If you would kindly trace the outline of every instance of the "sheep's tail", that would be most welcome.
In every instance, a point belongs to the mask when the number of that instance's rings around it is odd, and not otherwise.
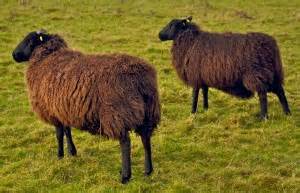
[[[142,94],[144,102],[144,120],[142,125],[138,127],[138,132],[145,132],[151,135],[155,128],[156,128],[160,121],[161,115],[160,103],[158,89],[157,85],[156,74],[154,70],[151,72],[153,72],[152,76],[145,77],[141,85],[140,83],[140,93]]]
[[[159,95],[157,91],[155,91],[152,96],[147,96],[147,98],[145,102],[145,123],[147,124],[151,124],[150,127],[156,128],[160,121],[160,108]]]
[[[280,51],[278,46],[275,40],[274,39],[275,43],[274,41],[275,45],[274,48],[275,54],[274,52],[275,56],[274,59],[275,59],[274,63],[275,71],[274,83],[277,84],[281,84],[279,85],[283,84],[284,80],[284,76],[282,66],[282,62],[280,54]]]

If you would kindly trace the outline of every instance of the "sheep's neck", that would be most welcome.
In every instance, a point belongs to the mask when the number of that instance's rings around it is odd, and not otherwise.
[[[34,50],[30,59],[30,63],[33,64],[37,63],[43,60],[49,56],[54,54],[60,50],[68,47],[67,46],[67,45],[63,39],[56,35],[54,35],[49,41],[42,45],[38,47]]]
[[[191,31],[188,31],[181,34],[180,34],[174,39],[172,48],[171,53],[172,51],[172,63],[175,68],[176,69],[179,76],[184,80],[186,79],[184,72],[184,66],[186,62],[186,55],[188,51],[193,44],[194,39],[195,39],[198,34]]]
[[[50,52],[42,51],[38,50],[34,53],[33,54],[31,58],[30,57],[30,62],[32,65],[36,65],[40,63],[51,55],[51,56],[56,53],[58,52],[58,50]]]

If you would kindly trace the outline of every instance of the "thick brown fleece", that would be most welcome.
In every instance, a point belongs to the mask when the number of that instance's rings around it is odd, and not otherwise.
[[[262,33],[249,33],[245,34],[231,33],[211,33],[200,30],[195,24],[191,23],[188,30],[180,33],[173,42],[172,52],[173,58],[173,64],[179,76],[187,85],[200,88],[204,85],[209,87],[213,87],[239,97],[246,98],[251,97],[255,91],[272,91],[275,86],[283,83],[283,76],[281,60],[279,50],[275,40],[272,37]]]
[[[156,72],[151,66],[141,59],[123,54],[99,55],[87,55],[68,49],[67,45],[63,39],[56,34],[49,41],[35,49],[30,59],[30,65],[27,70],[26,76],[29,90],[29,94],[33,110],[45,121],[56,126],[61,124],[65,126],[74,127],[111,138],[119,138],[123,130],[128,130],[135,129],[136,132],[145,132],[151,135],[153,130],[159,122],[160,118],[160,107],[157,87]]]

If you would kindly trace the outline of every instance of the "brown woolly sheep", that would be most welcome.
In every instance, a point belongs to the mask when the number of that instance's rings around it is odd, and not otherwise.
[[[185,19],[174,19],[160,31],[159,35],[160,41],[173,40],[172,53],[172,63],[179,76],[185,83],[193,88],[193,96],[192,113],[196,113],[199,89],[202,88],[203,96],[203,105],[204,109],[208,109],[208,88],[212,87],[241,98],[251,98],[257,91],[259,98],[261,110],[260,116],[264,119],[267,118],[267,92],[274,92],[278,97],[285,113],[290,114],[288,103],[282,86],[283,82],[283,78],[282,65],[278,46],[275,40],[271,36],[261,33],[249,33],[245,34],[231,33],[212,33],[203,31],[195,24],[191,22],[192,16]]]
[[[36,112],[42,120],[55,126],[58,144],[58,158],[64,157],[63,144],[64,132],[66,136],[68,149],[71,155],[76,155],[76,149],[72,139],[70,126],[88,131],[93,134],[97,134],[119,140],[121,149],[122,159],[121,183],[127,183],[131,176],[130,140],[128,132],[132,129],[141,136],[145,152],[145,174],[150,175],[153,170],[152,166],[150,137],[160,120],[160,106],[157,85],[156,72],[154,68],[142,59],[124,54],[85,55],[79,52],[69,49],[66,43],[60,36],[49,34],[40,31],[29,33],[13,52],[13,58],[18,62],[29,61],[30,65],[27,69],[26,76],[30,100],[34,112]]]

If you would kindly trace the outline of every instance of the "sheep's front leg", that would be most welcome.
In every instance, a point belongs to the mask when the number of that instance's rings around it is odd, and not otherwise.
[[[72,139],[71,128],[69,127],[65,127],[64,130],[66,137],[67,141],[67,145],[68,151],[70,155],[75,156],[77,153],[77,151]]]
[[[192,109],[191,113],[194,113],[192,114],[196,113],[198,100],[199,90],[199,88],[198,87],[194,87],[193,89],[192,100]]]
[[[268,118],[267,111],[267,93],[265,92],[258,92],[258,96],[259,98],[261,111],[260,116],[261,119],[264,120]]]
[[[121,179],[121,183],[125,184],[130,180],[131,176],[131,157],[130,159],[131,149],[130,138],[127,130],[121,137],[119,142],[120,142],[121,151],[122,161],[122,166]]]
[[[151,174],[153,170],[152,162],[151,149],[151,140],[150,142],[151,136],[147,134],[141,134],[141,139],[143,144],[145,156],[145,160],[144,164],[145,170],[145,175],[147,176]]]
[[[60,159],[64,157],[64,146],[63,148],[64,142],[63,143],[64,133],[64,128],[61,126],[56,126],[56,134],[58,145],[58,154],[57,152],[58,159]]]
[[[208,109],[208,87],[207,86],[203,86],[202,88],[203,100],[203,109],[206,110]]]

